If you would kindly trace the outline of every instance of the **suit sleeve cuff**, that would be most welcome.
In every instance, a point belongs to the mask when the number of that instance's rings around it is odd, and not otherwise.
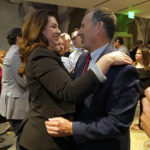
[[[84,135],[85,131],[85,127],[84,129],[83,126],[82,127],[81,122],[79,122],[75,121],[75,123],[74,121],[72,126],[73,132],[73,136],[74,142],[77,144],[86,142],[85,141],[85,139],[81,136]]]

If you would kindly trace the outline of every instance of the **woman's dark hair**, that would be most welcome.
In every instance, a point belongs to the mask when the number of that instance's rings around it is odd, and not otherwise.
[[[16,40],[17,36],[21,37],[22,36],[21,32],[21,28],[14,28],[10,31],[9,32],[7,36],[8,41],[9,45],[13,45],[16,44]]]

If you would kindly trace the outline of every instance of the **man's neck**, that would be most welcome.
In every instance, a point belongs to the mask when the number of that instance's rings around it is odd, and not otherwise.
[[[106,40],[108,41],[97,42],[96,44],[94,43],[95,44],[94,47],[93,47],[89,50],[88,50],[90,53],[103,46],[110,42],[111,41]]]

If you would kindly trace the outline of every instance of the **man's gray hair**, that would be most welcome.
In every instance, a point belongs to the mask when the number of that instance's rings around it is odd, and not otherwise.
[[[92,21],[94,25],[101,21],[103,22],[106,33],[108,38],[112,39],[114,34],[117,22],[117,19],[113,11],[107,8],[103,8],[105,7],[97,9],[96,8],[92,9],[86,11],[86,14],[92,12],[93,12]]]

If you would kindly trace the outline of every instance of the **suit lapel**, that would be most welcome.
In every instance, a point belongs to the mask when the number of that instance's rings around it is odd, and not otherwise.
[[[87,53],[83,53],[79,58],[76,65],[75,69],[74,78],[81,76],[85,65],[87,54],[88,56],[88,51]],[[112,52],[116,50],[112,45],[113,44],[108,44],[107,46],[102,53],[98,58],[97,60],[104,55],[108,53]]]
[[[86,58],[88,54],[88,52],[86,52],[82,54],[81,55],[78,60],[75,68],[74,78],[81,76],[84,68],[84,66],[85,68]]]
[[[114,51],[116,51],[116,49],[112,46],[113,45],[109,43],[102,53],[98,58],[97,60],[104,55]]]

